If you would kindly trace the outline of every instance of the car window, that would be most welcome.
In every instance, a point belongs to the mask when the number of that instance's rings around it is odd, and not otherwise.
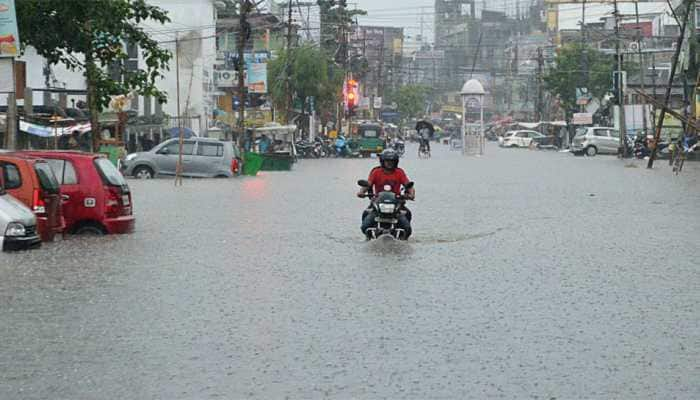
[[[40,183],[41,188],[46,192],[51,193],[59,193],[60,189],[60,185],[50,165],[46,162],[37,162],[34,166],[36,173]]]
[[[70,161],[58,159],[47,159],[48,163],[51,167],[53,171],[56,178],[61,185],[71,185],[78,184],[78,179],[74,164]]]
[[[179,155],[179,141],[175,140],[167,145],[169,155]],[[183,146],[183,155],[192,155],[194,151],[194,141],[184,141]]]
[[[100,158],[95,159],[94,163],[103,179],[106,184],[113,186],[123,186],[127,185],[126,181],[122,175],[117,169],[112,162],[105,158],[100,157]]]
[[[530,132],[529,135],[530,138],[537,138],[542,136],[539,133],[535,132]]]
[[[595,129],[594,132],[594,136],[603,137],[607,137],[608,135],[608,130],[606,129]]]
[[[575,136],[585,136],[587,132],[587,129],[585,128],[578,128],[577,127]]]
[[[365,138],[366,137],[377,137],[378,135],[376,130],[364,130],[363,134]]]
[[[612,137],[620,139],[619,138],[619,131],[615,130],[609,130],[609,135]]]
[[[216,157],[223,157],[224,148],[223,143],[211,143],[199,141],[197,148],[197,155],[201,156]]]
[[[526,138],[528,136],[527,132],[520,132],[516,135],[519,137]]]
[[[21,187],[22,181],[20,173],[18,168],[15,164],[9,163],[3,163],[3,170],[5,185],[5,189],[15,189]]]

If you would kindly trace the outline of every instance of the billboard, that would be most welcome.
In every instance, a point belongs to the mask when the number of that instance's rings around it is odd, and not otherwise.
[[[247,63],[246,85],[248,88],[249,93],[267,93],[267,63]]]
[[[18,55],[20,47],[20,43],[16,19],[15,2],[14,0],[0,0],[0,57],[14,57]]]

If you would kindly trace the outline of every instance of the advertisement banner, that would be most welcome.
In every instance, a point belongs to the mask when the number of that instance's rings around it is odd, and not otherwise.
[[[573,116],[572,124],[575,125],[592,125],[593,123],[593,115],[589,113],[574,113]]]
[[[18,55],[20,47],[20,42],[18,32],[16,17],[15,0],[0,0],[0,57],[14,57]]]
[[[267,93],[267,63],[248,63],[247,66],[247,80],[246,84],[249,93]]]

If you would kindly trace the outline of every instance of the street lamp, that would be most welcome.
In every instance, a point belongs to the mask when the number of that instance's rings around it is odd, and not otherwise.
[[[485,91],[482,84],[476,79],[469,79],[463,86],[460,93],[462,102],[462,150],[465,155],[467,151],[467,137],[469,136],[470,147],[476,138],[479,150],[479,154],[483,156],[484,150],[483,136],[484,134],[484,126],[483,115]],[[469,109],[474,107],[478,104],[480,111],[480,129],[476,135],[474,135],[473,130],[469,129],[469,135],[467,135],[468,126],[467,125],[467,114]]]

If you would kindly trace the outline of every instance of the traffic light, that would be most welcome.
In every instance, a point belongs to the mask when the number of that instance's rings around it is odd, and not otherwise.
[[[354,115],[355,111],[359,104],[359,97],[358,82],[353,79],[348,79],[344,86],[344,99],[346,112],[350,115]]]

